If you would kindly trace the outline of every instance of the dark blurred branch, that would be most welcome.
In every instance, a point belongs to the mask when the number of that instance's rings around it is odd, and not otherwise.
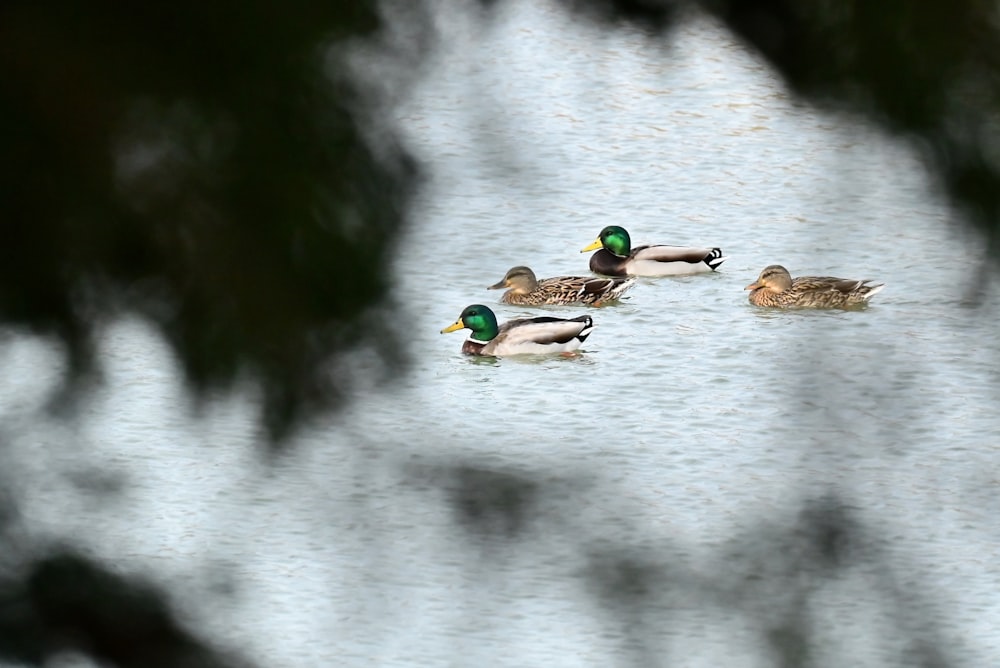
[[[189,2],[141,4],[57,2],[41,5],[15,0],[0,7],[0,201],[5,242],[0,245],[0,321],[55,335],[67,343],[74,379],[92,370],[93,333],[101,323],[125,310],[139,312],[158,325],[178,355],[193,390],[200,392],[246,378],[257,382],[265,395],[265,422],[272,436],[282,436],[299,418],[333,406],[352,383],[338,361],[362,347],[377,352],[370,372],[378,377],[404,361],[392,313],[384,306],[388,283],[387,269],[415,173],[413,162],[387,137],[376,156],[363,138],[358,85],[339,72],[329,73],[327,54],[339,39],[372,35],[379,26],[373,2],[327,3],[244,3],[228,6]]]
[[[0,580],[0,658],[30,665],[44,665],[56,653],[72,651],[87,655],[100,662],[123,668],[249,668],[250,662],[217,650],[185,629],[168,608],[162,591],[136,578],[117,574],[68,550],[40,560],[14,578],[6,577]]]

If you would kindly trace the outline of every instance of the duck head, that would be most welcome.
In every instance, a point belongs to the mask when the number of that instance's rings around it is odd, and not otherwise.
[[[628,257],[631,249],[630,237],[628,233],[624,228],[617,226],[607,226],[601,231],[599,236],[593,243],[581,250],[581,252],[587,252],[595,250],[602,247],[611,253],[619,257]]]
[[[503,279],[495,284],[487,287],[487,289],[498,289],[511,288],[515,293],[522,294],[526,294],[532,292],[537,286],[537,278],[531,269],[525,266],[516,266],[507,271]]]
[[[792,284],[792,279],[787,269],[780,265],[770,265],[762,270],[756,281],[746,286],[745,290],[767,289],[776,293],[780,293],[791,288]]]
[[[470,338],[481,341],[489,341],[497,336],[499,329],[495,315],[491,309],[484,305],[474,304],[465,308],[456,322],[441,330],[441,333],[447,333],[466,328],[472,331]]]

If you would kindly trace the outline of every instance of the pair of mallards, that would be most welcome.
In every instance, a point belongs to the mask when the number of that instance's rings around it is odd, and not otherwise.
[[[631,250],[629,234],[618,226],[609,226],[602,231],[598,239],[580,252],[586,252],[600,248],[590,259],[590,269],[596,273],[611,275],[658,276],[677,275],[713,271],[727,259],[719,248],[696,248],[660,245],[642,246]],[[884,288],[884,284],[874,284],[868,279],[859,280],[825,276],[801,276],[793,279],[787,269],[780,265],[770,265],[763,270],[756,281],[744,289],[751,290],[749,301],[756,306],[792,308],[846,308],[862,305]]]
[[[648,245],[632,248],[629,233],[619,226],[608,226],[602,230],[598,239],[580,252],[587,252],[598,249],[590,258],[590,270],[612,278],[599,278],[579,276],[564,276],[538,280],[530,268],[523,266],[512,267],[501,280],[487,289],[508,289],[500,299],[504,303],[520,305],[583,304],[597,305],[617,299],[635,284],[634,276],[657,277],[682,275],[714,271],[725,259],[720,248],[702,248],[661,245]]]
[[[713,271],[726,260],[719,248],[697,248],[663,245],[646,245],[632,249],[629,233],[619,226],[608,226],[602,230],[597,240],[580,252],[588,252],[600,248],[590,259],[590,270],[611,278],[563,276],[538,280],[530,268],[523,266],[512,267],[501,280],[487,289],[507,289],[500,302],[521,305],[577,304],[598,305],[617,299],[635,284],[634,276],[657,276],[680,275]],[[577,349],[586,339],[594,325],[589,315],[570,319],[543,317],[514,320],[498,326],[495,315],[487,306],[476,304],[466,308],[459,319],[441,333],[467,328],[473,331],[462,347],[464,353],[483,355],[503,355],[522,353],[570,352]]]

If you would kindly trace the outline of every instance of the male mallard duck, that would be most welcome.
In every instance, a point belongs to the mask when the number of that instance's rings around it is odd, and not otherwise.
[[[787,269],[779,265],[771,265],[762,270],[757,280],[744,288],[752,291],[749,296],[749,301],[756,306],[783,307],[842,308],[865,304],[873,296],[884,288],[884,284],[869,285],[870,280],[845,279],[834,277],[803,276],[792,279]]]
[[[592,255],[589,265],[591,270],[596,273],[615,276],[648,276],[652,277],[689,274],[713,271],[727,259],[719,248],[699,248],[664,245],[645,245],[632,249],[629,233],[620,226],[608,226],[602,230],[597,240],[580,251],[585,252],[600,249]]]
[[[516,266],[507,271],[503,279],[486,289],[510,289],[502,295],[500,301],[509,304],[529,305],[533,306],[547,304],[594,304],[617,299],[635,284],[635,279],[618,277],[606,278],[567,276],[548,278],[539,281],[532,270],[525,266]]]
[[[461,348],[463,353],[476,355],[495,356],[529,353],[537,354],[542,353],[567,352],[575,350],[587,339],[593,328],[592,318],[586,315],[570,319],[543,317],[513,320],[498,326],[495,314],[487,306],[475,304],[465,308],[455,323],[441,330],[442,334],[468,327],[472,332]]]

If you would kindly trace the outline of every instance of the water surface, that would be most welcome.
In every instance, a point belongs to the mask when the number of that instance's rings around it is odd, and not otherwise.
[[[746,557],[729,557],[733,546],[750,546],[763,523],[792,527],[804,500],[830,494],[847,499],[890,576],[867,563],[831,583],[817,597],[818,665],[903,665],[899,647],[918,626],[880,584],[887,577],[926,604],[925,615],[962,665],[993,665],[999,661],[995,512],[998,357],[992,294],[980,310],[964,304],[981,258],[976,239],[959,236],[913,150],[867,126],[796,103],[768,69],[707,20],[688,23],[667,43],[634,30],[611,32],[575,23],[547,3],[513,2],[487,26],[445,2],[438,18],[443,44],[415,90],[390,113],[429,175],[395,266],[396,296],[404,305],[413,367],[386,387],[361,389],[345,413],[306,430],[293,452],[272,470],[257,460],[251,393],[220,399],[192,420],[171,356],[141,322],[125,321],[109,330],[105,342],[110,382],[74,423],[29,423],[55,378],[54,353],[44,343],[21,338],[6,345],[5,416],[25,426],[11,447],[24,455],[25,518],[47,533],[82,538],[91,551],[168,584],[193,621],[266,665],[644,665],[771,666],[759,640],[766,621],[699,600],[665,596],[633,617],[600,607],[580,576],[605,545],[659,555],[695,580],[751,568]],[[717,274],[644,280],[618,304],[590,310],[597,326],[579,357],[476,360],[459,354],[464,334],[439,335],[469,303],[491,304],[501,320],[540,314],[574,317],[581,308],[504,306],[486,289],[515,264],[529,264],[539,276],[588,273],[584,248],[606,224],[624,225],[636,242],[719,245],[730,258]],[[533,473],[552,484],[542,506],[550,515],[528,542],[472,546],[430,472],[458,463]],[[774,312],[751,307],[742,288],[771,262],[801,273],[877,279],[888,286],[861,312]],[[124,480],[121,497],[111,503],[67,482],[82,465]],[[68,437],[78,438],[80,453],[65,452]]]

